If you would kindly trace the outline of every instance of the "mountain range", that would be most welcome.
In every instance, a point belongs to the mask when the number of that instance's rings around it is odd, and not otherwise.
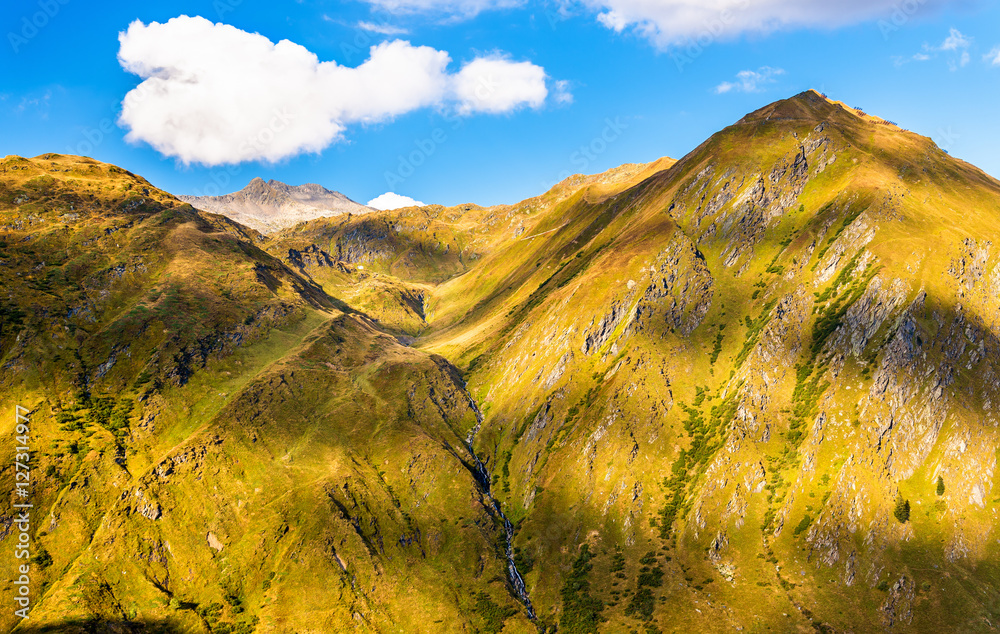
[[[271,233],[313,219],[348,214],[361,214],[371,212],[370,208],[355,202],[338,192],[329,190],[317,184],[293,186],[272,179],[266,182],[260,178],[254,178],[241,191],[219,196],[178,196],[179,200],[186,202],[198,209],[222,214],[246,226],[265,234]]]
[[[254,206],[203,209],[114,166],[74,156],[5,157],[0,163],[0,394],[6,438],[14,437],[15,404],[28,409],[32,427],[32,616],[28,622],[0,612],[0,626],[12,631],[285,632],[868,632],[993,631],[1000,621],[997,461],[1000,373],[1000,182],[916,134],[810,90],[748,114],[684,156],[566,179],[544,194],[513,205],[411,208],[306,218],[289,226],[265,208],[295,188],[254,180]],[[1,447],[3,487],[15,490],[15,444]],[[12,553],[17,532],[10,509],[0,519],[1,546]],[[7,557],[0,582],[13,597],[16,561]],[[236,214],[266,217],[263,237]]]

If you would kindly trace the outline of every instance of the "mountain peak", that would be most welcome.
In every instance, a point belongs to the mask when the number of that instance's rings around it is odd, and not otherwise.
[[[848,105],[844,102],[836,100],[814,89],[809,89],[791,97],[774,102],[748,114],[741,119],[737,124],[757,124],[770,121],[805,121],[852,126],[862,122],[875,125],[884,125],[901,130],[894,122],[868,113],[861,107]]]
[[[265,234],[269,234],[308,220],[345,214],[363,214],[372,210],[352,200],[340,193],[315,184],[294,186],[272,179],[267,181],[255,176],[244,188],[236,192],[220,196],[180,196],[179,198],[199,209],[224,215]]]
[[[810,89],[789,98],[779,100],[750,113],[742,118],[739,123],[753,123],[774,120],[812,120],[818,122],[827,120],[834,116],[837,109],[837,104],[814,89]]]

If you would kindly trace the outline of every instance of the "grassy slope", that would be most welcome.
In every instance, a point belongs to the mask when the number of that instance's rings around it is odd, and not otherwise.
[[[973,457],[986,479],[943,458],[959,438],[994,438],[988,404],[997,388],[991,352],[941,366],[938,362],[964,344],[945,335],[962,317],[974,321],[971,337],[992,351],[996,335],[996,304],[986,280],[996,263],[995,253],[982,262],[976,302],[962,301],[952,271],[967,254],[963,240],[997,236],[999,186],[978,170],[948,157],[926,139],[858,116],[809,93],[746,117],[665,172],[597,204],[571,199],[539,223],[539,230],[570,223],[533,244],[514,243],[487,256],[483,266],[438,288],[434,301],[464,317],[431,335],[424,344],[474,367],[470,384],[487,414],[480,450],[494,455],[512,517],[524,517],[517,543],[537,562],[528,581],[538,612],[553,622],[563,620],[565,572],[583,540],[597,553],[590,584],[604,602],[610,630],[643,625],[627,613],[644,553],[654,551],[667,577],[653,593],[661,628],[790,627],[879,628],[912,606],[912,628],[950,627],[959,613],[965,628],[974,629],[997,619],[990,592],[993,550],[988,546],[995,508],[968,502],[974,485],[991,491],[995,456],[987,450]],[[791,166],[809,137],[828,141],[807,155],[809,176],[783,212],[754,226],[753,209],[735,207],[760,176],[777,197],[796,189],[787,176],[770,178]],[[630,320],[645,288],[660,278],[648,273],[666,246],[681,281],[650,318]],[[880,322],[871,305],[859,306],[856,317],[875,328],[856,357],[849,343],[859,327],[844,324],[844,313],[867,289],[877,307],[894,281],[900,293]],[[945,392],[954,400],[931,417],[921,411],[936,377],[953,370],[974,395],[966,399],[957,384]],[[583,354],[581,340],[608,316],[615,301],[628,310],[596,354]],[[894,356],[893,339],[906,343],[922,339],[930,357],[911,368]],[[871,387],[880,367],[886,377],[910,373],[908,389],[887,397]],[[675,326],[683,321],[698,293],[710,306],[690,335]],[[659,512],[680,486],[673,534],[662,540]],[[902,526],[890,514],[898,490],[910,498],[916,519]],[[617,547],[625,548],[627,581],[601,573]],[[710,292],[697,284],[699,260],[682,254],[696,245],[713,279]],[[951,473],[956,493],[937,500],[931,485],[937,473]],[[920,331],[899,330],[904,311],[923,291],[928,298],[912,313]],[[813,373],[795,396],[796,364],[807,363],[818,340]],[[737,195],[707,216],[704,212],[728,180]],[[698,455],[675,478],[672,470],[681,449]],[[727,268],[727,256],[741,243],[754,247]],[[885,436],[894,407],[900,432]],[[776,304],[790,315],[772,326]],[[718,536],[721,552],[705,555]],[[921,433],[931,448],[909,440]],[[902,577],[902,593],[891,588]]]
[[[377,631],[533,630],[505,588],[500,536],[472,480],[462,440],[474,422],[459,375],[438,354],[462,368],[485,417],[475,443],[516,533],[517,559],[542,626],[561,631],[879,631],[984,630],[997,620],[994,482],[1000,270],[989,240],[998,235],[1000,184],[921,138],[810,92],[750,114],[682,159],[568,179],[543,196],[512,206],[411,209],[307,223],[265,240],[225,221],[170,205],[183,218],[132,230],[160,267],[115,299],[118,283],[90,286],[112,306],[84,333],[66,367],[9,396],[86,418],[102,401],[80,402],[80,385],[91,381],[96,394],[117,390],[137,401],[126,433],[68,421],[45,432],[58,446],[77,441],[77,452],[52,457],[59,478],[40,496],[59,510],[58,528],[38,537],[54,557],[45,608],[52,619],[137,616],[198,630],[220,621],[274,631],[343,628],[346,622]],[[9,378],[30,372],[17,335],[40,324],[0,330]],[[5,183],[11,218],[23,222],[27,179]],[[44,301],[31,284],[11,278],[16,308]],[[216,347],[209,333],[232,331],[248,324],[247,345]],[[101,379],[92,378],[117,341],[137,341]],[[907,523],[892,516],[898,498],[911,503]],[[101,260],[83,272],[95,281],[110,264]],[[90,505],[116,484],[125,495]],[[409,349],[385,333],[418,338]],[[241,290],[223,301],[210,299],[231,286]],[[208,546],[208,531],[225,547],[220,553]],[[164,308],[149,319],[137,307]]]
[[[255,236],[219,217],[199,213],[123,170],[80,158],[48,155],[34,159],[9,157],[0,163],[4,308],[0,400],[4,403],[3,434],[11,436],[15,403],[32,409],[36,556],[33,569],[37,608],[23,628],[133,621],[172,631],[288,631],[331,631],[368,623],[371,628],[435,631],[435,623],[480,622],[476,596],[492,596],[493,605],[517,605],[506,592],[499,532],[478,495],[463,442],[475,419],[453,369],[444,360],[406,348],[252,243]],[[13,489],[12,446],[8,443],[1,479]],[[3,593],[13,592],[9,559]]]

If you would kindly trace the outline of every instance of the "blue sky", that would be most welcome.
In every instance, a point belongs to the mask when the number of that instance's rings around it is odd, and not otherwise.
[[[84,0],[15,0],[4,3],[0,50],[0,154],[80,153],[127,168],[174,194],[215,194],[238,190],[256,175],[296,184],[315,181],[364,203],[389,190],[428,203],[511,203],[538,194],[568,173],[595,173],[623,163],[683,156],[714,132],[761,106],[812,87],[932,138],[951,153],[999,177],[1000,9],[997,3],[935,0],[817,2],[810,0],[659,0],[590,0],[543,3],[512,0],[386,0],[278,3],[237,0],[97,3]],[[162,83],[123,109],[125,96],[150,77]],[[263,131],[255,144],[242,142],[248,129]],[[365,69],[351,70],[370,58],[370,46],[381,46]],[[207,21],[173,20],[179,16],[203,16]],[[122,42],[118,36],[139,20]]]

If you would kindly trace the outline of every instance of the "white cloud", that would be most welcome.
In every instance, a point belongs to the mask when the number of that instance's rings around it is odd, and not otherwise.
[[[607,27],[619,32],[630,28],[664,48],[696,44],[703,47],[714,40],[732,38],[745,33],[769,33],[774,31],[798,28],[832,28],[878,19],[890,21],[894,12],[899,12],[900,0],[841,0],[834,2],[827,0],[580,0],[599,13],[598,20]],[[921,0],[921,11],[963,0]]]
[[[948,63],[951,70],[955,70],[959,67],[964,67],[969,63],[970,59],[969,49],[973,42],[972,38],[968,38],[955,28],[951,28],[949,35],[937,49],[944,52],[949,52],[953,54],[953,58]]]
[[[412,206],[424,206],[424,203],[409,197],[390,192],[387,192],[368,202],[366,206],[381,210],[390,210]]]
[[[938,57],[943,53],[947,58],[948,67],[953,71],[965,66],[971,61],[970,50],[974,42],[973,38],[965,36],[958,30],[953,27],[949,29],[949,34],[940,45],[932,45],[925,43],[923,47],[923,52],[917,53],[908,58],[895,58],[895,66],[901,66],[910,61],[924,62]]]
[[[120,36],[119,62],[124,69],[144,79],[123,101],[120,123],[128,129],[127,140],[147,142],[161,153],[188,162],[213,165],[254,160],[276,161],[305,152],[318,152],[343,136],[348,124],[384,121],[422,107],[457,110],[461,114],[509,112],[525,106],[540,107],[548,95],[546,71],[530,62],[512,62],[496,54],[471,60],[456,73],[448,72],[451,59],[447,52],[398,40],[371,47],[369,59],[356,68],[320,61],[314,53],[286,39],[274,44],[265,37],[198,17],[180,16],[162,24],[134,22]]]
[[[596,13],[597,21],[618,33],[630,28],[663,48],[696,43],[701,46],[718,39],[733,38],[745,33],[768,33],[776,30],[807,27],[826,28],[842,26],[880,19],[891,25],[897,14],[902,13],[905,19],[912,15],[900,0],[727,0],[559,0],[556,4],[560,12],[570,5],[583,6]],[[445,15],[457,20],[472,17],[484,11],[510,8],[523,4],[522,0],[364,0],[375,7],[389,11]],[[926,11],[966,0],[918,0],[920,11]]]
[[[398,35],[407,34],[408,30],[404,28],[388,24],[363,21],[361,21],[356,24],[359,29],[384,35]]]
[[[735,82],[722,82],[715,89],[716,94],[722,94],[734,91],[751,93],[756,92],[760,92],[763,90],[762,86],[774,82],[776,76],[783,75],[785,71],[782,69],[765,66],[760,68],[756,71],[748,70],[741,71],[737,73]]]
[[[1000,66],[1000,45],[984,56],[984,60],[995,66]]]
[[[938,48],[938,50],[945,51],[956,51],[968,49],[972,43],[972,39],[965,36],[959,31],[953,27],[952,27],[948,36]]]
[[[455,93],[459,102],[458,110],[462,114],[481,112],[496,114],[510,111],[524,104],[534,107],[539,107],[544,104],[548,91],[546,86],[544,69],[529,62],[511,62],[498,55],[476,59],[464,66],[455,77]]]
[[[441,16],[452,19],[466,19],[474,17],[480,13],[487,11],[515,8],[524,4],[524,0],[363,0],[377,9],[389,14],[410,13],[421,13]]]
[[[560,80],[555,82],[554,87],[554,99],[557,104],[569,104],[573,103],[574,99],[572,92],[570,90],[570,83],[565,80]]]
[[[47,119],[49,114],[50,100],[52,96],[51,90],[47,90],[42,94],[36,94],[32,96],[24,96],[18,105],[14,110],[16,113],[21,114],[27,111],[36,112],[42,119]]]

